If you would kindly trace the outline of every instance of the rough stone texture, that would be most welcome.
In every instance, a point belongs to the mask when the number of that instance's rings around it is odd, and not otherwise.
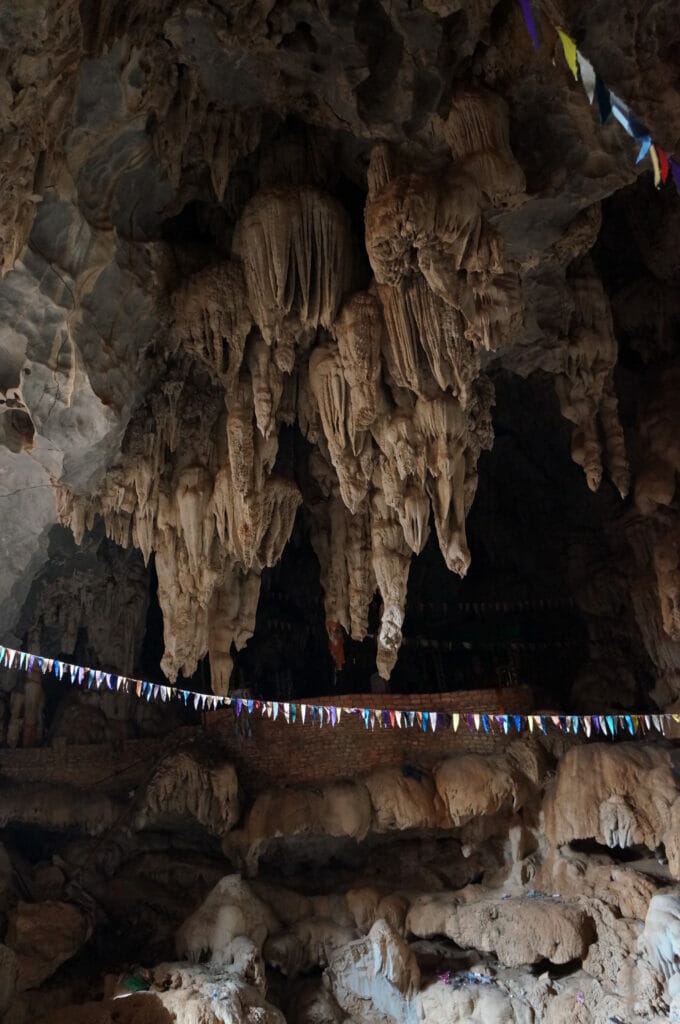
[[[7,938],[7,943],[17,956],[17,988],[21,990],[37,987],[54,973],[61,964],[73,956],[85,942],[89,934],[88,922],[80,909],[72,904],[56,901],[47,901],[36,904],[20,902],[10,916]]]
[[[670,870],[676,878],[680,871],[680,864],[676,823],[680,808],[676,808],[678,789],[673,771],[674,751],[641,744],[626,743],[615,747],[596,745],[577,748],[568,752],[560,764],[555,783],[544,804],[546,832],[552,842],[559,845],[580,839],[593,839],[606,846],[624,848],[641,844],[653,851],[663,843],[666,847]]]
[[[163,672],[193,676],[207,653],[213,690],[224,693],[265,610],[271,571],[300,537],[318,560],[329,673],[357,663],[349,656],[370,633],[381,678],[398,671],[408,604],[428,598],[409,566],[438,549],[449,573],[467,578],[474,555],[468,536],[484,472],[500,479],[502,463],[538,512],[543,506],[546,472],[567,478],[583,507],[568,520],[557,560],[583,623],[591,666],[606,664],[634,623],[643,690],[677,665],[675,525],[668,513],[675,485],[672,334],[677,321],[670,225],[676,222],[670,190],[653,200],[630,141],[615,123],[600,127],[582,91],[559,60],[553,24],[562,24],[669,153],[677,140],[680,106],[673,90],[673,5],[660,2],[635,34],[636,6],[547,4],[537,12],[544,45],[534,54],[518,9],[491,0],[482,4],[396,3],[243,6],[227,12],[201,1],[185,12],[167,4],[109,10],[67,3],[56,11],[9,2],[0,23],[7,82],[0,98],[0,250],[0,501],[4,502],[0,618],[4,637],[63,653],[85,643],[91,659],[129,671],[142,654],[149,578],[133,548],[149,563],[163,617]],[[586,518],[605,533],[611,584],[598,608],[584,595],[577,551]],[[509,441],[523,418],[522,399],[514,396],[507,430],[502,395],[541,372],[544,391],[531,422],[541,440],[540,469]],[[642,522],[634,539],[606,477],[623,498],[632,483]],[[567,467],[558,410],[571,432],[570,453],[597,499],[590,500]],[[92,556],[86,566],[54,524],[66,523]],[[655,550],[656,582],[637,573],[650,546]],[[116,622],[124,651],[108,644],[106,626]],[[382,605],[375,633],[368,614],[376,591]],[[501,514],[508,536],[521,543],[507,507]],[[498,555],[478,548],[486,573]],[[619,619],[619,637],[606,636],[604,624]],[[102,523],[114,546],[100,548]],[[275,621],[287,603],[275,597]],[[654,632],[670,639],[661,653]]]
[[[486,755],[462,753],[414,779],[413,765],[375,770],[350,784],[337,777],[333,786],[291,787],[244,799],[245,832],[257,825],[256,855],[249,857],[250,880],[229,870],[216,844],[220,838],[231,857],[242,845],[234,803],[234,771],[213,737],[209,758],[197,762],[193,752],[199,731],[184,730],[183,748],[170,756],[160,747],[151,771],[139,740],[130,766],[101,780],[94,768],[90,785],[79,775],[80,795],[103,787],[127,809],[94,840],[85,819],[75,840],[74,825],[49,815],[33,824],[33,836],[50,837],[51,859],[33,859],[11,846],[6,857],[8,930],[0,967],[8,1023],[124,1020],[137,1007],[142,1021],[325,1024],[404,1024],[446,1021],[605,1022],[611,1017],[637,1024],[655,1024],[675,1013],[680,986],[678,893],[668,869],[642,845],[589,847],[590,833],[567,840],[549,824],[563,793],[565,772],[588,792],[574,762],[587,763],[600,804],[641,782],[641,765],[655,787],[668,765],[669,751],[649,744],[592,744],[551,751],[547,739],[520,740],[502,748],[490,737]],[[473,779],[493,772],[503,784],[487,800],[449,818],[434,786],[444,769],[451,785],[457,760]],[[147,992],[129,996],[142,971],[148,967]],[[522,780],[523,798],[515,802],[506,779]],[[360,832],[351,829],[358,807],[366,807]],[[186,781],[184,802],[178,802],[178,768]],[[14,789],[6,758],[4,789]],[[386,813],[388,795],[398,794],[391,816]],[[52,771],[73,772],[66,759]],[[565,808],[565,822],[574,822],[576,811]],[[11,753],[28,764],[29,750]]]
[[[559,736],[554,724],[575,711],[625,711],[647,733],[646,716],[680,708],[680,523],[677,512],[680,204],[670,184],[656,194],[647,162],[612,117],[604,126],[562,60],[559,24],[668,154],[680,152],[676,3],[535,1],[541,48],[535,53],[517,4],[498,0],[270,0],[266,3],[3,0],[0,16],[0,642],[158,682],[188,678],[192,689],[277,701],[278,720],[228,710],[202,722],[198,708],[57,683],[32,672],[3,672],[0,682],[0,939],[0,1011],[7,1022],[128,1020],[184,1024],[440,1024],[447,1022],[650,1024],[680,1017],[678,905],[680,815],[674,723],[666,742]],[[506,737],[496,712],[545,714],[550,736]],[[314,723],[286,722],[290,700],[319,701]],[[149,992],[126,995],[147,968]],[[354,706],[377,710],[368,730]],[[405,730],[405,711],[423,715]]]

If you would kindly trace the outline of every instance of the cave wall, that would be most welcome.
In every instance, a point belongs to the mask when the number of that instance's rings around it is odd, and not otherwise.
[[[676,325],[672,226],[678,203],[670,188],[657,195],[616,124],[599,125],[585,97],[554,57],[560,44],[550,25],[567,23],[580,48],[671,153],[679,116],[672,88],[672,16],[662,3],[638,26],[602,1],[588,14],[549,3],[538,14],[543,46],[534,53],[518,9],[511,4],[394,6],[363,2],[347,6],[133,7],[6,5],[0,23],[7,72],[1,156],[3,192],[2,496],[5,503],[0,618],[7,641],[40,640],[49,653],[73,654],[77,596],[60,635],[47,636],[35,595],[61,552],[65,579],[75,580],[75,560],[54,522],[70,525],[77,543],[99,529],[129,554],[99,558],[112,595],[133,548],[148,566],[152,613],[125,593],[99,601],[104,623],[88,629],[89,657],[109,667],[113,652],[97,641],[114,599],[126,637],[118,659],[175,680],[180,672],[226,693],[235,663],[237,686],[252,687],[291,671],[304,690],[315,674],[325,690],[385,686],[416,688],[408,649],[433,652],[428,672],[441,690],[523,676],[539,688],[545,661],[561,664],[545,695],[582,704],[593,679],[630,667],[626,701],[673,703],[676,687],[674,459],[670,442]],[[461,650],[483,641],[481,655],[449,657],[435,624],[450,608],[515,609],[515,621],[460,623]],[[296,651],[285,635],[286,606],[272,595],[290,593],[314,628]],[[299,598],[295,568],[275,574],[291,538],[311,583]],[[550,589],[564,599],[563,632],[541,614]],[[246,646],[259,623],[261,646],[275,648],[266,672]],[[309,547],[317,560],[329,654],[325,653]],[[442,579],[441,607],[429,613],[426,577]],[[165,638],[159,666],[158,600]],[[513,638],[489,655],[494,634]],[[565,446],[584,477],[566,465]]]

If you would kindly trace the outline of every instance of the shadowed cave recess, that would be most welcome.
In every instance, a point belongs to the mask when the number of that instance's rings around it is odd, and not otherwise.
[[[680,1020],[680,539],[676,475],[680,467],[680,199],[670,179],[657,190],[650,163],[612,115],[603,123],[565,61],[558,25],[664,154],[680,153],[679,26],[672,0],[533,0],[211,0],[102,3],[3,0],[0,27],[0,644],[157,684],[277,704],[277,718],[76,686],[37,670],[0,669],[0,1020],[12,1024],[654,1024]],[[462,712],[544,716],[549,730],[469,729]],[[572,715],[629,715],[616,737],[558,728]],[[338,723],[289,717],[301,701],[346,711]],[[346,710],[356,705],[382,711],[373,727]],[[535,51],[521,9],[531,6],[541,43]],[[439,712],[405,729],[404,710]]]

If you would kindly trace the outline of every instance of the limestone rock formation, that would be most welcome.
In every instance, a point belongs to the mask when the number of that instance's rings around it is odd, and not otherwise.
[[[680,710],[679,291],[677,167],[664,159],[680,152],[677,4],[556,0],[531,4],[541,45],[535,50],[518,4],[493,0],[365,0],[249,3],[1,2],[0,21],[0,644],[95,669],[70,685],[32,664],[0,672],[0,1012],[6,1024],[133,1021],[160,1024],[538,1024],[653,1024],[680,1018],[679,950],[680,810],[676,748]],[[584,730],[577,713],[622,714],[616,736]],[[534,735],[518,737],[515,711],[533,712]],[[209,692],[235,695],[234,708],[205,709]],[[149,680],[147,687],[115,689],[114,675]],[[575,39],[579,81],[562,57]],[[597,102],[588,97],[590,63],[598,74]],[[626,117],[652,148],[625,133]]]

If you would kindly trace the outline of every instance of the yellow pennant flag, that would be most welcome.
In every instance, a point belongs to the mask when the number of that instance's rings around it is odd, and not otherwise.
[[[652,161],[654,173],[654,184],[656,188],[660,188],[661,184],[661,178],[660,165],[656,147],[652,144],[650,147],[650,156]]]
[[[566,62],[575,79],[578,80],[578,72],[577,51],[575,42],[562,28],[556,28],[562,44]]]

